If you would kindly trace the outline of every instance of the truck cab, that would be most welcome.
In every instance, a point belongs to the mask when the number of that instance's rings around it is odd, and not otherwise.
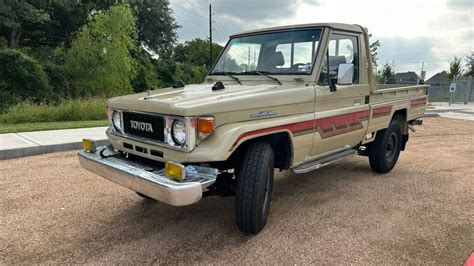
[[[357,154],[367,156],[372,169],[379,173],[386,173],[394,168],[401,150],[405,149],[410,129],[419,124],[426,108],[428,87],[424,85],[380,87],[376,84],[372,70],[368,34],[363,27],[356,25],[329,23],[320,23],[270,28],[246,32],[231,36],[203,84],[187,85],[178,82],[173,87],[109,99],[107,104],[110,123],[107,134],[111,144],[97,148],[92,140],[84,140],[84,150],[79,152],[80,163],[88,170],[135,191],[145,198],[158,200],[174,206],[181,206],[197,203],[202,196],[236,196],[236,222],[241,232],[256,234],[265,226],[270,208],[274,169],[287,170],[297,173],[306,173],[348,156]]]

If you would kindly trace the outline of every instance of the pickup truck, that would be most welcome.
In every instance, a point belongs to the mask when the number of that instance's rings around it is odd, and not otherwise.
[[[84,148],[78,155],[81,164],[85,169],[128,188],[149,200],[157,200],[173,206],[193,205],[206,196],[235,196],[235,215],[237,227],[244,233],[257,234],[265,227],[270,209],[274,170],[288,170],[297,174],[309,172],[351,155],[367,156],[372,170],[378,173],[387,173],[393,169],[409,138],[409,129],[421,124],[427,101],[428,86],[379,85],[375,82],[371,60],[368,34],[363,26],[333,23],[320,23],[260,29],[232,35],[202,84],[186,85],[177,81],[173,87],[113,98],[108,101],[107,108],[110,125],[106,131],[110,145],[97,147],[93,140],[83,139]]]

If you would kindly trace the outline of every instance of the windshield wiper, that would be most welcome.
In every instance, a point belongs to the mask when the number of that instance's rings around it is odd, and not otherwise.
[[[238,84],[242,85],[242,83],[239,78],[235,77],[237,76],[231,75],[234,73],[230,72],[214,72],[210,75],[225,75],[231,78],[237,82]]]
[[[263,76],[276,82],[280,85],[282,85],[281,81],[278,79],[267,74],[268,73],[270,72],[254,71],[245,71],[247,72],[242,72],[242,74],[257,74]]]

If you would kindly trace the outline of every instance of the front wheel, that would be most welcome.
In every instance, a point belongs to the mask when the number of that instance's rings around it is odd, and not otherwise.
[[[270,204],[272,191],[274,170],[274,154],[271,146],[267,143],[255,143],[249,147],[236,174],[237,184],[235,209],[236,211],[236,222],[240,231],[249,234],[256,234],[260,232],[266,224],[270,208]]]
[[[402,144],[402,136],[400,124],[397,120],[392,120],[388,128],[377,132],[377,135],[374,141],[370,144],[369,151],[369,160],[372,170],[378,173],[387,173],[393,169],[398,159],[401,150]]]

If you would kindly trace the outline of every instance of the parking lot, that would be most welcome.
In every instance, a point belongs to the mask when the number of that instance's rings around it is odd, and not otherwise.
[[[426,118],[423,126],[410,136],[407,151],[403,152],[396,167],[390,174],[378,175],[370,170],[367,158],[358,156],[343,160],[314,172],[301,175],[285,172],[276,174],[272,206],[267,227],[257,236],[241,235],[234,223],[234,198],[205,198],[196,205],[178,208],[144,200],[129,190],[81,169],[74,152],[66,152],[0,161],[0,264],[61,263],[226,263],[318,263],[339,264],[412,263],[461,264],[474,248],[474,121],[439,118]]]

